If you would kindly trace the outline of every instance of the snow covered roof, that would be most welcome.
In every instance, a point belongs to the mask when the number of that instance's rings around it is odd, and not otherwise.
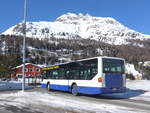
[[[37,66],[42,68],[42,65],[34,64],[30,63],[26,63],[25,66],[30,64],[34,66]],[[24,66],[23,65],[23,64],[22,64],[18,66],[13,69],[19,68]]]

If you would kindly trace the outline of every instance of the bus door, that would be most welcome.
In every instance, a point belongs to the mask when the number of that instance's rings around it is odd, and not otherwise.
[[[71,75],[71,70],[67,69],[66,71],[66,75],[67,85],[68,86],[67,90],[70,91],[70,87],[71,88],[69,84],[69,78],[70,80],[72,73]]]
[[[77,80],[79,80],[79,70],[77,69],[72,68],[72,69],[66,71],[67,79],[68,77],[68,82],[69,90],[70,90],[72,83],[76,81]]]

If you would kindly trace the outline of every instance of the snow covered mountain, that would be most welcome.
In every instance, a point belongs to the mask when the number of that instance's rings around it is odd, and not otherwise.
[[[55,21],[51,22],[45,22],[47,21],[39,22],[27,22],[27,26],[26,33],[27,31],[27,36],[30,37],[40,38],[40,39],[49,37],[62,38],[68,39],[69,38],[86,38],[93,39],[107,43],[116,45],[127,44],[128,44],[130,39],[137,40],[135,39],[143,40],[150,39],[150,37],[149,35],[145,35],[130,29],[119,23],[119,22],[112,18],[108,17],[104,18],[105,17],[94,17],[87,14],[85,15],[81,14],[67,13],[57,18]],[[22,23],[16,24],[18,25],[13,26],[1,34],[8,35],[22,35],[23,30]]]

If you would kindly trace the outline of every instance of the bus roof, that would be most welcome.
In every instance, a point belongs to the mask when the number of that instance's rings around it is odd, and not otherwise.
[[[101,56],[97,57],[94,57],[82,59],[69,62],[61,63],[47,66],[44,67],[50,67],[59,65],[63,65],[73,63],[80,61],[93,60],[91,59],[102,58],[107,58],[112,59],[125,60],[123,58],[115,57]]]

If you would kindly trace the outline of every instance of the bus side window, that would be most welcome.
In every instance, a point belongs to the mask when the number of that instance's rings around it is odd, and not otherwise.
[[[92,75],[91,70],[92,69],[87,69],[85,75],[86,73],[85,77],[87,78],[84,79],[89,80],[90,80]]]
[[[63,68],[59,70],[59,79],[66,79],[65,74],[65,68],[64,70]]]
[[[45,70],[42,72],[42,77],[43,79],[47,79],[48,78]],[[18,77],[19,79],[19,74]]]
[[[68,75],[69,79],[73,79],[74,77],[74,72],[75,71],[71,70]]]
[[[90,80],[97,74],[97,69],[95,68],[90,68],[92,69],[88,69],[87,72],[87,78],[85,79]]]
[[[67,80],[68,78],[69,80],[69,75],[70,71],[68,70],[67,70],[65,75]]]
[[[79,78],[79,70],[76,68],[77,69],[73,70],[73,77],[71,77],[75,80],[78,80]]]
[[[88,76],[88,74],[87,70],[84,70],[84,79],[86,80]]]
[[[94,77],[97,73],[97,68],[92,68],[92,74]]]
[[[50,69],[49,74],[48,76],[50,77],[47,77],[51,79],[53,77],[52,72]]]
[[[68,74],[68,79],[73,79],[74,74],[73,70],[68,71],[68,72],[67,76]]]
[[[56,70],[52,72],[52,78],[54,79],[58,79],[59,75],[58,70]]]
[[[80,70],[80,78],[81,80],[85,80],[84,71],[85,70]]]
[[[72,79],[76,80],[79,79],[79,73],[78,69],[70,69],[72,70],[68,70],[66,71],[66,75],[68,79]]]

